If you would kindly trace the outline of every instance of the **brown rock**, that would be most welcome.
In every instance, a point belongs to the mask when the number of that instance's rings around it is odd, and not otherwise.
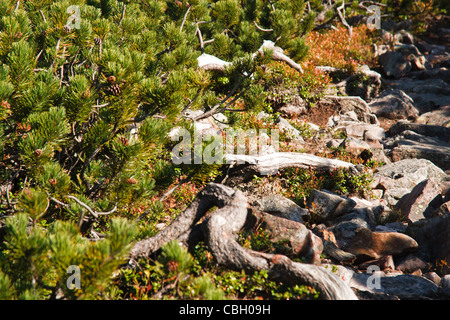
[[[395,266],[394,263],[393,258],[391,255],[387,255],[382,257],[378,259],[367,261],[359,265],[358,268],[362,270],[366,270],[369,266],[374,265],[378,266],[381,270],[385,270],[386,269],[391,270],[395,270]]]
[[[433,282],[437,285],[439,285],[441,281],[441,278],[437,273],[433,272],[428,272],[424,274],[423,273],[423,278],[424,277],[429,280]]]
[[[259,224],[269,232],[271,242],[284,242],[292,251],[295,254],[306,258],[307,262],[312,263],[320,263],[320,255],[323,250],[323,241],[304,225],[301,223],[276,216],[263,212],[254,211],[251,216],[258,222],[253,222],[253,226]]]
[[[412,189],[411,193],[405,195],[397,202],[396,207],[403,215],[413,222],[415,222],[422,219],[431,217],[432,213],[442,204],[442,196],[440,193],[439,185],[437,181],[433,179],[426,179]]]
[[[417,242],[412,238],[404,234],[396,232],[373,232],[366,228],[361,228],[356,230],[354,238],[347,244],[345,250],[356,255],[358,258],[366,260],[371,259],[378,259],[384,256],[390,255],[395,256],[401,255],[413,251],[417,250],[418,246]]]

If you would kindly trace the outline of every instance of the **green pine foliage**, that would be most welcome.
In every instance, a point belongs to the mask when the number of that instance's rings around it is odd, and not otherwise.
[[[262,65],[270,59],[269,53],[253,56],[265,40],[272,40],[296,61],[303,59],[308,49],[302,38],[312,29],[315,12],[305,13],[306,1],[225,0],[213,1],[200,0],[138,1],[98,0],[24,1],[4,0],[0,2],[0,184],[5,191],[0,206],[0,228],[4,223],[6,232],[0,232],[0,298],[12,299],[84,298],[95,299],[104,297],[111,275],[119,267],[137,234],[130,212],[133,206],[156,207],[154,197],[182,177],[189,176],[200,184],[209,181],[219,173],[220,165],[173,165],[169,152],[174,143],[167,136],[174,126],[187,126],[181,112],[187,108],[209,110],[226,96],[240,101],[244,110],[260,110],[264,106],[265,92]],[[198,69],[197,59],[203,52],[233,63],[223,73]],[[199,295],[210,298],[223,296],[211,287],[209,278],[201,277],[189,284]],[[65,282],[68,277],[67,269],[71,264],[81,269],[81,289],[69,289]],[[161,259],[174,259],[169,255],[183,256],[176,247],[168,246]],[[140,221],[139,234],[148,234],[153,227]],[[182,270],[192,268],[187,259],[177,261]]]

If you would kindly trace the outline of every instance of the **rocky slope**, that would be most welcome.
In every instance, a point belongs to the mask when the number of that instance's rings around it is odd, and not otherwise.
[[[279,196],[266,196],[256,200],[254,210],[288,219],[291,223],[273,221],[260,213],[254,214],[265,222],[277,240],[282,234],[295,250],[314,263],[321,264],[337,273],[363,299],[450,299],[450,70],[450,44],[437,44],[412,36],[407,30],[395,30],[395,25],[381,33],[390,41],[390,45],[377,47],[381,69],[374,71],[365,66],[361,67],[358,84],[353,76],[333,86],[328,94],[318,103],[317,114],[309,113],[300,96],[279,110],[288,119],[295,116],[310,122],[317,133],[313,139],[298,142],[308,151],[325,152],[332,147],[341,147],[359,157],[365,152],[370,158],[387,163],[373,171],[372,192],[364,199],[356,197],[344,197],[325,190],[315,190],[308,199],[306,208],[301,208],[291,201]],[[450,30],[439,26],[435,31],[441,33],[441,39],[449,38]],[[344,138],[336,140],[336,132],[342,132]],[[308,220],[309,231],[301,224]],[[321,252],[326,254],[327,259],[320,259]]]
[[[305,209],[283,196],[273,186],[265,193],[256,193],[251,179],[258,171],[290,166],[319,169],[341,167],[351,168],[358,175],[359,167],[343,162],[295,153],[272,154],[267,150],[268,156],[262,158],[230,155],[234,160],[244,160],[248,163],[229,168],[226,176],[220,182],[241,189],[251,201],[249,220],[255,225],[264,225],[271,235],[273,241],[285,241],[296,254],[311,263],[321,265],[338,274],[357,294],[360,299],[450,299],[450,74],[448,69],[450,62],[450,43],[443,41],[437,44],[433,37],[416,38],[405,30],[399,30],[394,23],[380,33],[388,44],[376,47],[380,65],[380,70],[372,70],[363,65],[356,74],[328,88],[328,93],[311,110],[300,96],[294,95],[278,110],[282,115],[277,122],[279,130],[288,131],[295,146],[310,154],[327,154],[334,148],[341,148],[357,157],[386,163],[372,171],[371,191],[364,197],[347,197],[324,190],[314,190],[307,200]],[[289,123],[294,118],[307,122],[313,136],[305,141],[298,130]],[[211,119],[196,123],[203,130],[216,132],[223,123]],[[438,39],[449,39],[450,30],[438,25],[434,31],[442,34]],[[260,119],[269,117],[261,112]]]

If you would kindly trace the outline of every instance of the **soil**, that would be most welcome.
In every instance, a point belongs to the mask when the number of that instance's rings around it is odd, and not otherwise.
[[[321,127],[325,127],[330,117],[337,114],[336,105],[324,102],[317,102],[314,106],[309,108],[309,110],[307,114],[300,117],[301,119],[306,121],[317,125]]]

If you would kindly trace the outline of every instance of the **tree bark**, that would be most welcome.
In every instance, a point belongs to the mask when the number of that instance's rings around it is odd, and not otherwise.
[[[242,192],[220,184],[211,183],[200,192],[192,203],[172,224],[155,236],[138,242],[134,246],[131,252],[131,258],[147,257],[160,248],[163,244],[175,239],[186,239],[195,234],[198,236],[198,222],[204,216],[203,227],[205,241],[216,260],[219,264],[233,269],[250,271],[267,270],[268,274],[271,279],[287,283],[308,285],[319,291],[322,299],[343,300],[357,299],[351,288],[336,275],[324,268],[319,266],[294,262],[284,255],[262,253],[242,247],[236,240],[236,233],[244,226],[247,216],[247,199]],[[217,209],[209,213],[207,212],[216,205]]]

